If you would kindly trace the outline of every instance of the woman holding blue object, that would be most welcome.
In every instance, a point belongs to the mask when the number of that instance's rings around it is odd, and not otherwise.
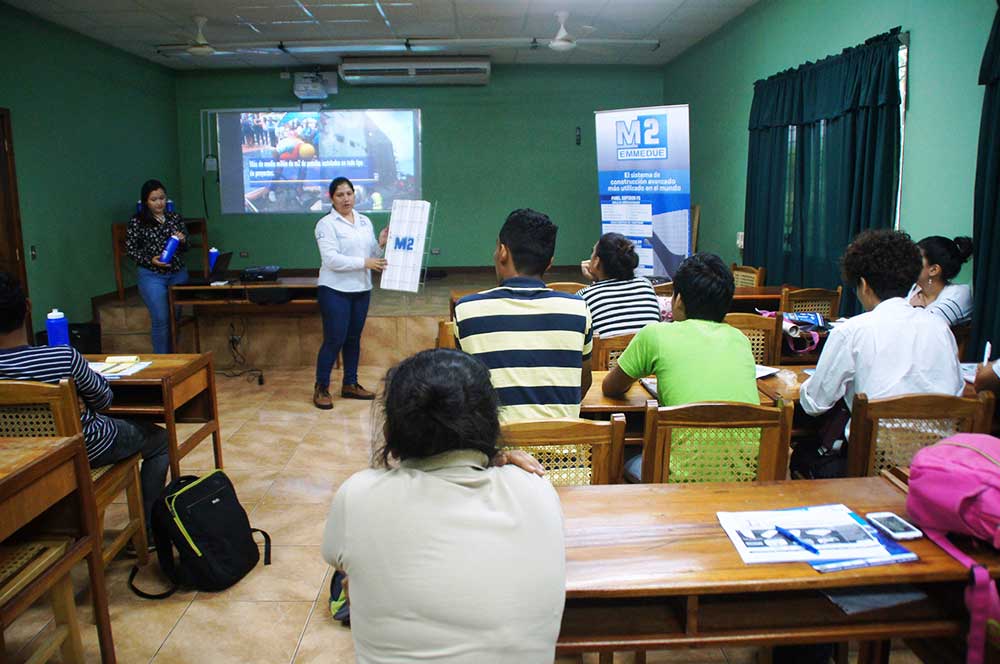
[[[355,196],[354,186],[347,177],[337,177],[331,183],[328,191],[334,208],[320,220],[314,229],[321,260],[318,283],[318,298],[323,324],[323,343],[318,353],[313,403],[318,409],[332,409],[333,405],[329,390],[330,374],[337,356],[343,352],[343,373],[341,397],[370,400],[375,395],[358,384],[357,372],[360,354],[360,340],[366,319],[372,286],[371,270],[380,271],[387,265],[383,255],[389,228],[384,228],[376,239],[371,219],[354,210]]]
[[[187,249],[186,229],[179,214],[167,210],[167,197],[163,183],[151,178],[142,185],[140,198],[141,210],[129,221],[126,238],[126,248],[128,254],[138,266],[138,290],[150,313],[153,353],[171,353],[171,342],[169,332],[169,315],[168,292],[170,286],[182,284],[188,281],[188,274],[181,255]]]

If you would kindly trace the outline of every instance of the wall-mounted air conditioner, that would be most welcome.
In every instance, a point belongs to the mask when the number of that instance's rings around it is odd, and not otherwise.
[[[488,83],[490,72],[490,63],[488,58],[345,58],[339,66],[340,78],[349,83],[359,85],[484,85]]]

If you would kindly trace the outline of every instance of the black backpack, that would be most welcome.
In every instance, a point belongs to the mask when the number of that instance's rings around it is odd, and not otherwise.
[[[203,477],[183,476],[169,483],[152,508],[152,531],[160,568],[173,585],[173,589],[157,594],[144,593],[133,584],[139,567],[133,567],[129,577],[129,586],[138,596],[150,599],[160,599],[168,597],[181,587],[213,592],[228,588],[244,577],[259,562],[260,554],[252,533],[260,532],[264,539],[264,565],[270,565],[270,537],[266,532],[252,528],[230,480],[221,470],[216,470]],[[174,559],[174,547],[179,552],[179,560]]]

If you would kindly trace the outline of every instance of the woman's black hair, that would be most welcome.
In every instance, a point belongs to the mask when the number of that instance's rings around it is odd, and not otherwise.
[[[639,258],[635,250],[634,244],[622,234],[610,232],[601,236],[595,248],[595,254],[600,260],[601,269],[608,278],[623,280],[628,280],[634,278],[634,271],[639,263]]]
[[[329,188],[329,195],[332,201],[334,194],[336,190],[340,185],[345,184],[349,186],[352,192],[356,191],[353,184],[348,178],[340,176],[336,178],[331,181]]]
[[[498,401],[487,367],[473,356],[457,350],[437,349],[420,352],[402,361],[387,372],[384,392],[381,398],[384,444],[374,455],[375,464],[387,467],[390,459],[424,458],[452,450],[465,449],[481,451],[491,459],[498,452],[497,443],[499,436]]]
[[[158,180],[154,179],[150,179],[143,183],[140,193],[140,202],[141,204],[140,217],[143,221],[154,224],[155,220],[148,207],[148,198],[151,193],[159,189],[163,190],[166,194],[165,186]]]
[[[966,236],[956,237],[952,240],[942,236],[930,236],[921,240],[917,243],[926,258],[928,266],[937,264],[941,267],[943,279],[948,282],[960,272],[962,266],[969,258],[973,251],[973,242],[971,238]]]

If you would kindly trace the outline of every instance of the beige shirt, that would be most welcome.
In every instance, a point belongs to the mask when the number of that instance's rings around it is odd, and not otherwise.
[[[441,663],[524,664],[553,661],[565,597],[565,557],[561,507],[556,493],[548,481],[511,466],[486,468],[486,455],[470,450],[458,450],[423,459],[406,460],[395,470],[363,470],[347,480],[336,493],[326,525],[322,553],[326,561],[348,573],[352,631],[357,659],[360,663],[430,661]]]

